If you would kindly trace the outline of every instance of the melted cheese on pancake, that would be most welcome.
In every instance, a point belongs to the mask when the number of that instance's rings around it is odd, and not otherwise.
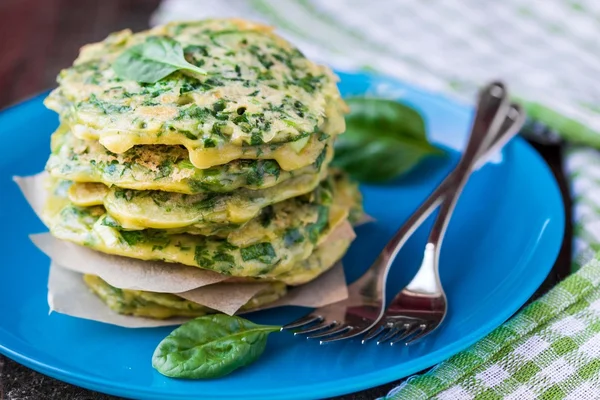
[[[230,192],[240,188],[246,188],[255,190],[272,187],[293,177],[308,174],[315,174],[326,168],[333,156],[333,147],[331,140],[313,163],[300,169],[292,171],[283,170],[275,160],[237,160],[207,169],[198,169],[190,162],[187,150],[180,146],[169,146],[159,145],[137,146],[121,154],[111,153],[96,141],[77,139],[64,124],[52,136],[52,153],[46,165],[46,169],[53,177],[78,182],[95,182],[127,189],[140,190],[157,190],[189,194],[208,192]]]

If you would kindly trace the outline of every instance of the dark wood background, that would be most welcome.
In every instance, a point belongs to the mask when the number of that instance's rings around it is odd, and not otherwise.
[[[0,109],[55,85],[55,78],[61,68],[69,66],[77,55],[81,45],[104,39],[110,32],[128,28],[137,31],[147,28],[150,16],[159,4],[159,0],[0,0]],[[93,400],[106,400],[117,398],[85,390],[39,374],[0,355],[0,400]],[[537,298],[568,274],[570,267],[571,238],[572,226],[568,223],[565,239],[558,259],[551,273],[532,299]],[[561,166],[561,147],[557,145],[548,146],[532,143],[549,164],[559,182],[565,201],[567,221],[571,221],[570,202]],[[383,396],[399,382],[337,398],[348,400],[366,400]]]
[[[55,85],[55,79],[60,69],[69,66],[76,57],[82,45],[104,39],[109,33],[127,28],[137,31],[147,28],[150,15],[159,4],[158,0],[0,0],[0,108],[37,92]]]

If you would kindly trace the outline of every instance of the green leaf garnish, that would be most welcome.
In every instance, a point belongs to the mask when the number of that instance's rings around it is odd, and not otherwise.
[[[407,106],[394,101],[385,99],[357,97],[346,99],[351,111],[346,118],[347,131],[337,139],[335,145],[336,150],[333,164],[345,170],[357,180],[365,182],[380,182],[395,178],[409,171],[428,155],[443,154],[441,150],[431,145],[427,139],[425,125],[421,115],[415,110]]]
[[[146,83],[154,83],[178,70],[185,70],[199,74],[206,75],[206,71],[186,61],[182,47],[178,42],[170,38],[157,36],[147,38],[145,42],[131,47],[124,51],[113,63],[112,68],[120,78]]]
[[[203,379],[216,378],[226,375],[239,368],[247,365],[257,360],[264,350],[269,333],[281,330],[279,326],[271,326],[259,325],[239,317],[222,314],[214,314],[200,317],[187,322],[176,329],[159,343],[153,355],[152,366],[162,374],[172,378]]]

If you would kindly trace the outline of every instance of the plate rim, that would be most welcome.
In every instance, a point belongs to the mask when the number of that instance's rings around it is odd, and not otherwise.
[[[355,376],[310,385],[301,393],[291,393],[285,388],[244,392],[244,398],[252,399],[278,398],[283,395],[288,399],[317,398],[334,396],[375,387],[414,374],[443,361],[474,344],[486,336],[516,313],[548,276],[557,258],[563,241],[566,215],[562,195],[557,182],[549,166],[531,145],[521,138],[515,138],[512,145],[520,147],[540,164],[550,183],[553,198],[557,199],[561,204],[554,230],[558,230],[559,234],[555,240],[559,243],[549,256],[548,252],[544,252],[549,264],[538,277],[539,282],[532,285],[533,291],[525,296],[521,295],[518,301],[511,299],[510,307],[505,307],[484,325],[442,348],[432,352],[402,368],[402,372],[399,377],[397,365],[373,371],[360,375],[360,380]],[[126,382],[118,382],[56,367],[47,362],[40,362],[33,357],[11,349],[0,342],[0,353],[23,365],[43,374],[77,386],[117,396],[136,397],[142,396],[149,399],[163,399],[165,395],[175,399],[189,399],[192,393],[175,393],[159,392],[153,387],[136,387],[132,390]],[[335,70],[340,76],[387,82],[405,87],[430,101],[441,101],[459,109],[468,110],[472,108],[442,94],[428,91],[391,77],[356,71],[347,71]],[[4,117],[20,108],[33,105],[45,97],[49,91],[44,91],[27,99],[0,110],[0,116]],[[207,393],[214,398],[228,398],[226,394]],[[4,332],[9,333],[0,328],[0,333]]]

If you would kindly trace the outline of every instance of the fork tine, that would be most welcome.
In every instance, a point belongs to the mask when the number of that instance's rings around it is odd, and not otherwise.
[[[398,326],[392,326],[386,334],[378,339],[377,342],[378,345],[384,343],[388,340],[395,336],[400,332],[400,328],[396,327]]]
[[[331,337],[327,337],[327,338],[320,341],[320,344],[324,344],[332,342],[346,339],[354,337],[362,334],[364,332],[362,331],[357,331],[356,329],[352,328],[345,333]]]
[[[421,333],[421,331],[425,330],[426,326],[425,324],[419,324],[417,325],[409,326],[406,330],[394,338],[390,341],[390,345],[394,345],[394,344],[404,340],[407,338],[412,336],[412,335]]]
[[[325,330],[329,331],[335,328],[338,324],[336,321],[332,321],[334,322],[326,323],[319,323],[313,326],[297,331],[294,332],[294,335],[300,335]]]
[[[388,325],[384,324],[378,324],[378,325],[374,327],[366,333],[366,334],[362,340],[362,344],[364,344],[368,341],[378,336],[382,333],[389,330],[390,328]]]
[[[336,326],[332,329],[307,336],[308,339],[316,339],[329,336],[346,333],[347,331],[352,329],[352,327],[345,325],[338,326],[338,324],[336,324]]]
[[[283,326],[282,326],[281,330],[288,330],[297,328],[311,324],[317,322],[322,322],[323,318],[321,316],[307,315],[295,321],[290,323]]]
[[[419,340],[431,333],[437,326],[438,325],[429,325],[422,331],[418,333],[411,338],[407,341],[404,343],[407,345],[411,345],[409,344],[414,343]]]

